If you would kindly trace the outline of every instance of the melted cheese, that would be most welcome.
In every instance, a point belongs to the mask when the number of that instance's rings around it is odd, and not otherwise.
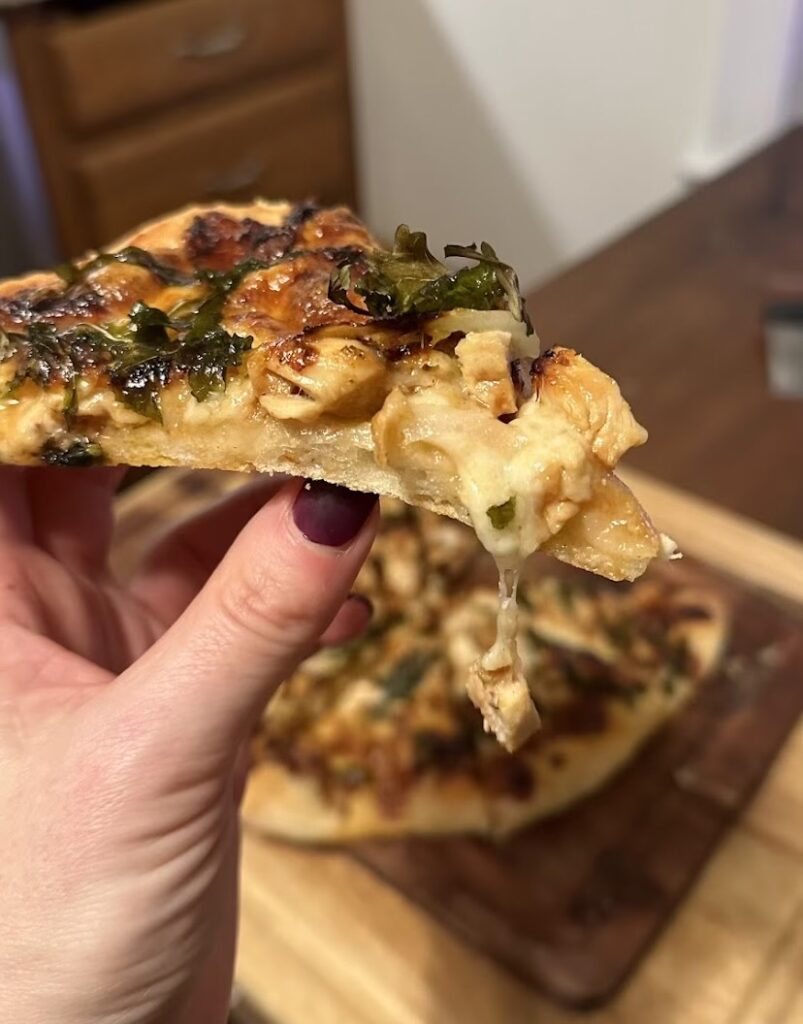
[[[634,579],[665,547],[629,491],[609,471],[624,451],[646,438],[612,380],[574,353],[559,354],[560,372],[545,375],[538,394],[525,401],[515,418],[506,423],[495,417],[486,388],[478,401],[468,404],[459,384],[449,381],[423,388],[396,388],[372,423],[379,461],[393,466],[413,488],[430,473],[449,476],[482,544],[494,556],[500,571],[500,595],[496,642],[472,667],[467,685],[470,696],[483,713],[486,724],[510,750],[518,746],[538,727],[538,716],[530,696],[517,651],[515,591],[521,563],[535,550],[549,546],[558,556],[616,579]],[[499,331],[485,335],[474,333],[457,346],[458,359],[464,345],[462,364],[470,363],[467,385],[472,390],[480,377],[498,379]]]
[[[522,668],[517,642],[518,610],[516,595],[520,567],[509,568],[499,565],[499,597],[496,639],[491,648],[470,666],[467,684],[467,691],[473,702],[482,712],[486,731],[493,732],[501,744],[511,751],[522,745],[540,726],[540,717],[531,696],[528,683]]]
[[[21,455],[25,461],[41,450],[43,445],[62,428],[64,400],[63,391],[44,391],[31,389],[31,395],[23,397],[9,397],[0,401],[0,422],[2,426],[0,433],[0,463],[19,461]]]

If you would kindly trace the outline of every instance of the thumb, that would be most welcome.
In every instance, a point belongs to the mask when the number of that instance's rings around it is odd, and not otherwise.
[[[104,699],[116,709],[129,737],[156,742],[163,758],[168,750],[178,758],[225,760],[235,757],[237,747],[276,688],[313,649],[342,604],[372,543],[378,517],[376,497],[323,484],[294,482],[285,487],[248,522],[198,595],[172,627],[104,692]]]

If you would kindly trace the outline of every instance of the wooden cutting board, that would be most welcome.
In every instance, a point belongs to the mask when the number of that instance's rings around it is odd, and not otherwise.
[[[684,547],[728,569],[732,578],[711,577],[731,595],[736,625],[729,666],[624,775],[605,791],[563,817],[534,828],[501,848],[476,840],[364,844],[350,852],[309,851],[246,837],[244,853],[243,910],[238,977],[256,1001],[281,1021],[558,1020],[570,1019],[538,998],[539,989],[573,1006],[597,1004],[611,995],[669,919],[717,843],[731,849],[736,838],[729,830],[797,717],[803,703],[803,640],[796,615],[755,590],[756,583],[789,598],[803,598],[803,557],[800,546],[665,487],[635,476],[632,481],[663,528],[675,533]],[[740,877],[719,884],[728,894],[712,917],[735,921],[718,936],[719,951],[740,940],[739,951],[710,977],[728,988],[711,1011],[677,971],[688,957],[683,947],[671,952],[659,1003],[639,1003],[639,978],[662,961],[651,955],[625,991],[599,1021],[754,1021],[727,1015],[755,981],[748,970],[743,993],[733,970],[759,959],[769,972],[765,946],[777,946],[789,925],[791,910],[803,908],[803,846],[787,834],[793,814],[783,823],[765,815],[760,828],[775,834],[753,850],[757,879],[743,863]],[[157,520],[189,510],[220,488],[220,478],[180,475],[148,481],[124,499],[118,560],[124,570]],[[766,893],[766,860],[775,861],[778,879],[795,863],[802,879],[754,907],[753,900]],[[691,970],[715,956],[715,947],[703,946],[687,965]]]

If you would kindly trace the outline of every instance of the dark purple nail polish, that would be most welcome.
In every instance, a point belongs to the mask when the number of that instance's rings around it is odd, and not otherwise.
[[[377,500],[375,495],[349,491],[344,488],[317,481],[307,481],[298,494],[293,505],[293,518],[297,527],[306,538],[315,543],[332,547],[341,547],[353,539],[358,533],[372,512]]]

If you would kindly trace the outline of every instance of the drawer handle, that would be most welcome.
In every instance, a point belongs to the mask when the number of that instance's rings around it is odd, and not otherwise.
[[[241,25],[234,22],[213,30],[206,35],[180,42],[176,50],[177,55],[183,59],[208,59],[227,55],[235,52],[242,47],[247,38],[246,29]]]
[[[264,174],[266,169],[265,164],[259,159],[248,159],[210,178],[207,183],[206,190],[206,195],[216,195],[244,190],[257,184]]]

